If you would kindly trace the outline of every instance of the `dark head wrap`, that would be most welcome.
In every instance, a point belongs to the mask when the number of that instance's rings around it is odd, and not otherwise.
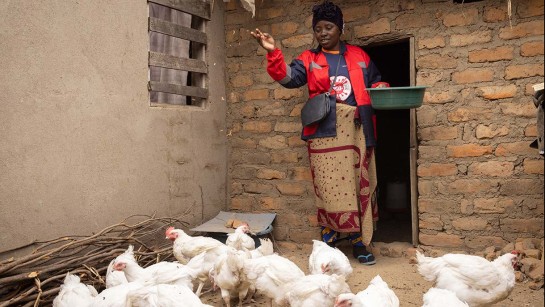
[[[314,29],[316,24],[320,21],[323,20],[331,22],[337,25],[342,33],[344,26],[343,15],[341,10],[338,6],[331,2],[326,0],[322,3],[314,6],[312,10],[313,11],[312,28]]]

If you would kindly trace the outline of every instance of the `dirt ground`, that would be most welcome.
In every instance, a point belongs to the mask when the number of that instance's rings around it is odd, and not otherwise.
[[[353,274],[348,278],[348,283],[353,292],[356,293],[366,288],[370,280],[378,274],[388,283],[390,287],[396,294],[400,301],[400,306],[422,306],[422,296],[433,284],[424,280],[419,274],[416,269],[416,265],[409,263],[409,259],[405,258],[394,258],[377,255],[377,264],[370,266],[365,266],[360,264],[350,256],[351,262],[354,269]],[[544,307],[544,289],[537,290],[531,290],[526,283],[517,283],[513,291],[507,299],[495,305],[503,307],[513,306],[522,307],[526,306],[537,307]],[[305,245],[301,249],[291,250],[281,247],[278,251],[279,254],[293,261],[306,273],[308,273],[308,258],[311,252],[312,245]],[[215,306],[222,306],[222,301],[219,291],[217,292],[204,294],[202,298],[202,302]],[[268,306],[264,297],[256,294],[254,304],[244,306]],[[341,245],[340,249],[349,252],[346,254],[350,255],[348,246]],[[231,306],[237,306],[234,299]]]

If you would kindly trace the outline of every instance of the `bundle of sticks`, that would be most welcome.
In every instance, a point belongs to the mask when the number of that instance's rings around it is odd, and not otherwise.
[[[183,228],[189,226],[180,218],[160,217],[141,215],[135,215],[129,217],[120,223],[109,226],[90,236],[67,236],[44,242],[36,242],[32,245],[33,251],[25,256],[0,260],[0,307],[9,306],[50,306],[53,300],[57,294],[67,272],[78,275],[83,283],[94,286],[99,292],[105,288],[105,275],[107,267],[110,261],[126,250],[129,244],[134,245],[136,257],[143,267],[165,260],[170,261],[175,260],[172,254],[172,242],[164,239],[164,230],[169,226]]]

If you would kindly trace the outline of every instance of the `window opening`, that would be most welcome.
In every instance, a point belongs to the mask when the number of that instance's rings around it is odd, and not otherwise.
[[[154,106],[161,105],[181,105],[202,106],[208,97],[207,78],[207,67],[205,53],[207,38],[205,31],[205,21],[210,19],[210,3],[193,0],[148,0],[149,12],[149,81],[148,85],[150,104]]]

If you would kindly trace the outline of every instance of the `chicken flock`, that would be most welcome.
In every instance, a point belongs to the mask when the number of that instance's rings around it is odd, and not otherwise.
[[[243,224],[228,236],[225,244],[213,238],[201,236],[190,236],[182,230],[169,227],[166,231],[166,238],[173,241],[173,254],[177,261],[171,262],[163,261],[144,268],[139,265],[135,258],[132,246],[110,262],[106,275],[106,289],[98,293],[94,287],[83,284],[78,276],[68,273],[53,303],[54,307],[80,306],[85,307],[142,307],[147,306],[168,307],[181,306],[186,307],[209,306],[200,300],[204,287],[213,291],[218,289],[224,305],[230,307],[233,300],[240,306],[252,304],[254,295],[258,294],[268,299],[270,306],[321,307],[397,307],[401,304],[395,293],[378,274],[371,280],[367,288],[355,293],[346,282],[353,270],[347,257],[341,251],[322,242],[314,240],[308,264],[309,274],[305,274],[294,262],[274,252],[272,241],[262,238],[257,249],[248,224]],[[453,254],[432,258],[417,252],[418,272],[428,281],[434,282],[434,287],[423,295],[424,307],[485,306],[501,301],[507,297],[515,285],[514,267],[519,259],[516,253],[506,254],[492,261],[476,256]]]

